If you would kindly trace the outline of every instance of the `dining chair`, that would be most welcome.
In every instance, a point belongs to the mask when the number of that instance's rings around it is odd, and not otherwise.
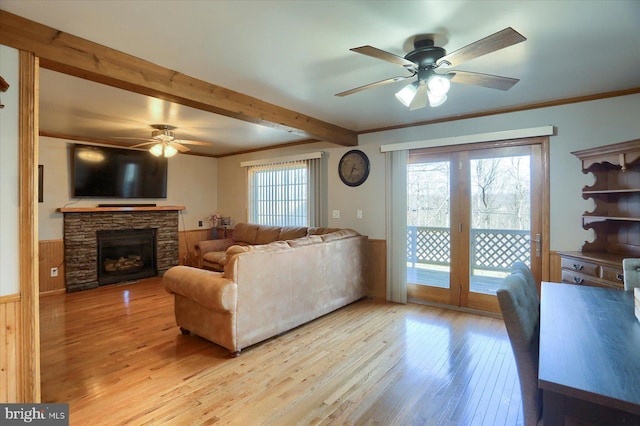
[[[537,291],[533,294],[525,276],[518,271],[514,271],[503,280],[497,294],[500,308],[510,341],[516,362],[522,397],[524,420],[524,425],[529,426],[542,424],[542,395],[538,385],[539,340],[540,332],[540,311]]]
[[[631,290],[636,287],[640,287],[640,258],[624,258],[623,261],[624,291]]]
[[[520,273],[524,276],[527,282],[527,287],[531,294],[536,299],[539,307],[540,300],[537,283],[531,270],[524,262],[520,261],[516,261],[512,266],[511,273],[515,272]]]

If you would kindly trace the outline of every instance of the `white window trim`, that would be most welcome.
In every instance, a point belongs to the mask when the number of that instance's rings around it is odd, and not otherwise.
[[[315,159],[321,158],[323,154],[321,150],[320,152],[315,152],[304,154],[294,155],[275,158],[246,161],[240,163],[241,167],[248,167],[282,163]]]

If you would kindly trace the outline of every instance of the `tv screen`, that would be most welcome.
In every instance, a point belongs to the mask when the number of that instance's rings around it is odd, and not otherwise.
[[[72,178],[73,186],[72,191],[74,197],[131,198],[166,198],[167,176],[167,159],[163,157],[155,157],[147,151],[140,151],[106,147],[74,144],[72,150]]]

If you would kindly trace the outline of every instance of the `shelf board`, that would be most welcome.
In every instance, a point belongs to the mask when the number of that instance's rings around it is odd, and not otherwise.
[[[583,223],[586,224],[597,222],[612,221],[635,222],[640,222],[640,217],[626,217],[618,216],[620,217],[613,216],[609,216],[583,215]]]
[[[587,195],[610,194],[623,194],[636,193],[640,193],[640,188],[633,188],[629,189],[617,189],[595,190],[584,190],[582,191],[583,195]]]

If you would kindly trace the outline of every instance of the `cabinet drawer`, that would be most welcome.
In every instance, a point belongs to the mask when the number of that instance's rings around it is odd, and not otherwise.
[[[570,284],[591,286],[608,288],[619,289],[623,288],[621,283],[612,281],[607,281],[593,277],[584,275],[570,271],[562,270],[562,282]]]
[[[561,266],[563,270],[563,278],[566,270],[578,273],[584,275],[598,277],[598,265],[594,263],[587,262],[580,260],[571,258],[567,258],[563,257],[561,262]]]
[[[578,273],[566,270],[562,270],[562,282],[565,283],[580,285],[597,286],[601,286],[600,281],[592,277]]]
[[[610,267],[604,266],[602,268],[602,279],[606,280],[621,286],[623,285],[623,270]]]

